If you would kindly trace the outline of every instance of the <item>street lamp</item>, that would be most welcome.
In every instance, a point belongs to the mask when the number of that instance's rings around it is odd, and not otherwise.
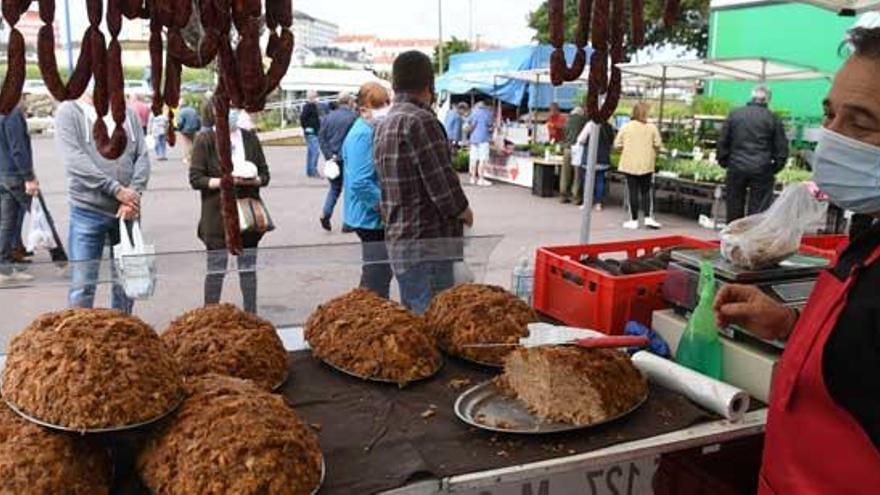
[[[442,0],[438,0],[438,73],[442,74],[443,72],[444,51],[443,36],[443,29],[442,6]]]

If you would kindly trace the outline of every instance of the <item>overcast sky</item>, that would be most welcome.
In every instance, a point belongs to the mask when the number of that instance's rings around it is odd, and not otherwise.
[[[436,38],[438,34],[437,0],[296,0],[293,7],[313,16],[338,23],[342,34],[375,34],[382,37],[397,38],[407,37]],[[480,35],[482,40],[506,46],[515,46],[530,43],[534,32],[527,27],[527,14],[541,4],[542,0],[442,0],[444,39],[448,39],[452,36],[467,39],[469,31],[469,5],[473,5],[475,35]]]

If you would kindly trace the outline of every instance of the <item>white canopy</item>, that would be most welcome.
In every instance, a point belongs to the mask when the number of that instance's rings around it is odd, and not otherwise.
[[[362,85],[368,82],[377,82],[388,87],[388,83],[367,70],[344,70],[291,67],[282,80],[280,86],[284,91],[305,91],[312,90],[322,92],[344,92],[357,93]]]
[[[704,79],[759,82],[823,79],[830,77],[830,75],[808,66],[766,58],[732,58],[728,59],[709,59],[662,62],[643,64],[622,64],[618,65],[622,72],[631,76],[667,81],[684,80],[699,80]]]

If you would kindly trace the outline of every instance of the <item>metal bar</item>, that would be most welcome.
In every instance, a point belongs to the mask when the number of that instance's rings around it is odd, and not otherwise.
[[[661,88],[660,103],[659,114],[658,129],[662,132],[662,126],[664,117],[665,103],[665,93],[667,81],[666,77],[667,73],[667,67],[665,64],[663,67],[661,82]]]
[[[594,196],[593,192],[595,185],[595,172],[597,167],[600,133],[600,125],[591,120],[587,124],[588,128],[589,144],[586,151],[587,155],[586,166],[584,171],[585,177],[584,183],[583,198],[584,211],[583,212],[579,240],[580,244],[589,244],[590,240],[593,202]]]
[[[522,465],[447,478],[443,484],[446,493],[480,489],[504,483],[510,483],[527,480],[539,476],[545,476],[567,472],[591,466],[604,465],[706,445],[721,443],[762,433],[766,424],[767,408],[745,413],[742,421],[735,423],[725,420],[716,420],[666,434],[624,443],[582,454]]]
[[[72,43],[70,9],[69,0],[65,0],[64,8],[65,12],[65,19],[66,43],[69,75],[72,75],[75,70]],[[82,47],[80,47],[81,51]]]
[[[438,0],[438,73],[442,75],[443,71],[444,53],[443,34],[442,4],[442,0]]]

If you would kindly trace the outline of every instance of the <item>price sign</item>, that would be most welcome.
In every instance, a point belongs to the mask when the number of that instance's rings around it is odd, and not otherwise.
[[[488,488],[474,489],[462,492],[467,495],[568,495],[572,494],[595,495],[639,495],[652,493],[652,482],[659,460],[658,455],[646,458],[621,462],[609,465],[579,469],[557,474],[541,476],[524,481],[504,483]]]

